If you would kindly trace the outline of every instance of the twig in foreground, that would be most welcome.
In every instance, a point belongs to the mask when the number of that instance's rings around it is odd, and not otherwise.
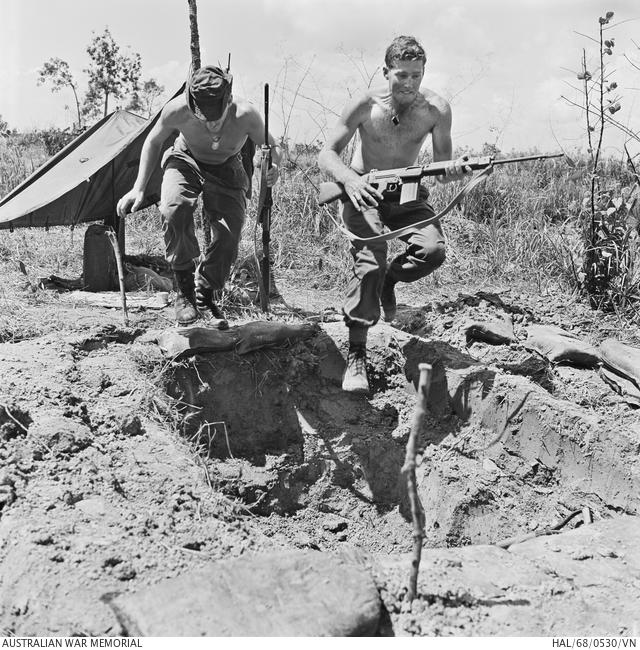
[[[425,518],[424,511],[417,492],[415,468],[416,468],[417,443],[427,409],[427,400],[431,379],[432,365],[425,363],[419,364],[420,375],[418,385],[417,398],[411,430],[407,444],[405,462],[401,470],[406,476],[413,523],[413,551],[409,587],[407,596],[408,602],[412,602],[417,592],[417,583],[424,533]]]

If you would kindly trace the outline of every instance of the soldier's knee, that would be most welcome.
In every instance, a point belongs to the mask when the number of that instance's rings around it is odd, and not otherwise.
[[[431,245],[418,248],[413,251],[413,256],[422,263],[420,264],[427,266],[431,269],[437,268],[443,264],[446,258],[445,244],[438,242],[438,243]]]
[[[165,221],[170,223],[175,221],[193,217],[195,206],[195,202],[177,197],[172,197],[170,200],[162,201],[159,206],[159,210],[162,217]]]
[[[438,244],[429,251],[427,259],[430,261],[434,268],[438,268],[445,262],[446,256],[446,250],[444,244]]]

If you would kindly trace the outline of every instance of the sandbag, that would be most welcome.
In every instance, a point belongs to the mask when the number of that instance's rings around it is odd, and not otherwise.
[[[127,265],[127,271],[124,278],[125,291],[154,290],[169,292],[173,290],[173,282],[168,278],[161,276],[152,269],[140,266]]]
[[[170,579],[132,594],[123,594],[106,598],[128,636],[249,636],[262,637],[285,636],[368,636],[377,633],[380,613],[380,598],[372,577],[364,566],[339,556],[312,551],[283,551],[216,562],[205,568]]]
[[[318,325],[307,323],[285,323],[273,321],[255,321],[224,330],[202,327],[193,327],[170,329],[164,331],[158,336],[157,341],[163,353],[172,358],[192,354],[207,352],[219,352],[235,350],[239,354],[245,354],[266,347],[284,344],[291,341],[309,338],[318,331]]]
[[[618,374],[603,366],[600,370],[600,375],[606,384],[608,384],[615,392],[621,396],[624,402],[635,407],[640,407],[640,390],[633,381],[626,377]]]
[[[261,348],[280,345],[297,340],[303,340],[309,338],[318,332],[319,328],[316,324],[306,323],[290,323],[266,321],[257,321],[248,323],[239,327],[241,334],[235,350],[241,355]]]
[[[522,343],[525,348],[534,350],[554,363],[568,363],[576,366],[588,368],[595,367],[600,363],[600,354],[597,348],[558,327],[542,325],[532,325],[527,328],[527,339]]]
[[[479,341],[488,343],[494,345],[509,344],[514,340],[515,336],[512,322],[504,320],[494,320],[492,321],[476,321],[472,322],[466,326],[465,332],[467,343],[474,341]]]
[[[635,383],[636,387],[640,387],[640,349],[628,345],[614,339],[605,339],[600,345],[600,355],[603,363],[617,373],[623,375]]]

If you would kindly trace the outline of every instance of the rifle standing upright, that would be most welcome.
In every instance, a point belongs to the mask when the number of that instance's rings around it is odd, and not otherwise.
[[[272,166],[271,146],[269,144],[269,126],[268,122],[269,108],[269,84],[265,82],[264,91],[264,97],[265,131],[264,142],[261,148],[262,154],[260,193],[258,205],[258,221],[262,226],[262,258],[259,263],[260,277],[260,307],[263,312],[269,312],[270,274],[270,237],[272,201],[272,191],[267,182],[267,172]]]

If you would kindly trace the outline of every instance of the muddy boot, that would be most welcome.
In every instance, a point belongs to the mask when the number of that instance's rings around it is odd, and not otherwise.
[[[195,305],[194,284],[194,268],[183,270],[173,270],[176,291],[176,295],[174,304],[177,324],[179,326],[186,326],[190,325],[196,321],[198,317]]]
[[[369,385],[366,370],[366,345],[368,328],[353,326],[349,328],[349,348],[346,367],[343,377],[342,385],[342,389],[347,392],[364,394],[369,392]]]
[[[196,305],[199,313],[205,321],[207,326],[223,330],[229,327],[228,322],[219,306],[214,302],[214,292],[199,275],[196,281],[195,295]]]
[[[365,394],[369,392],[369,385],[366,370],[366,346],[363,344],[352,344],[349,348],[347,363],[342,382],[342,389],[347,392]]]
[[[395,294],[395,282],[390,279],[388,275],[384,279],[382,290],[380,295],[380,299],[383,315],[383,320],[386,322],[391,322],[395,319],[397,311],[397,306]]]

